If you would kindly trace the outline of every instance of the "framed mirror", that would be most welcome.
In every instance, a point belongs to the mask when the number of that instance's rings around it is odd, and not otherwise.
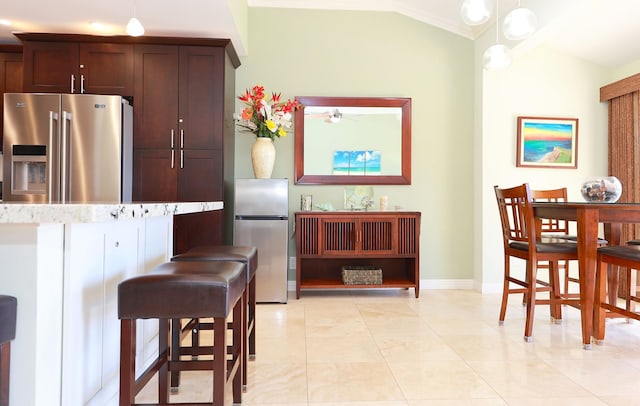
[[[411,98],[343,97],[328,97],[300,96],[296,98],[303,106],[295,111],[295,125],[294,168],[295,184],[366,185],[411,185]]]

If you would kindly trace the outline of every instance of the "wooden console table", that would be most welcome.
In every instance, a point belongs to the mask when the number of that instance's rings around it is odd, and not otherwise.
[[[356,212],[352,211],[336,212],[307,211],[295,213],[296,254],[296,297],[299,298],[301,289],[343,289],[366,288],[415,288],[415,298],[419,298],[419,260],[420,212],[388,212],[384,211],[368,212]],[[343,266],[374,266],[383,270],[382,284],[366,285],[345,285],[342,280],[341,272]]]

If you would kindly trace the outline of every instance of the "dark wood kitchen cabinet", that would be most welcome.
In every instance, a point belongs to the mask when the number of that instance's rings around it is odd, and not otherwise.
[[[191,44],[185,39],[186,44],[136,44],[134,52],[135,67],[134,84],[134,201],[225,201],[224,184],[233,180],[233,120],[235,81],[235,68],[240,65],[234,52],[229,52],[229,43],[225,40],[211,40],[212,44],[203,43]],[[176,216],[174,220],[174,253],[181,253],[196,245],[230,243],[230,223],[225,233],[224,226],[229,216],[221,211]]]
[[[23,42],[24,64],[24,73],[23,88],[25,92],[108,94],[129,96],[133,94],[134,59],[133,54],[134,45],[130,43],[110,42],[110,37],[100,37],[84,35],[58,34],[15,34]]]
[[[22,77],[23,69],[22,46],[18,45],[0,45],[0,95],[7,93],[22,92]],[[2,151],[3,137],[3,111],[4,97],[0,97],[0,151]]]

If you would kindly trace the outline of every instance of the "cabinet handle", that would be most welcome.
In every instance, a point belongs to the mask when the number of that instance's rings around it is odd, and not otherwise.
[[[175,168],[174,167],[175,156],[174,141],[174,129],[171,129],[170,143],[171,151],[171,169]]]
[[[180,169],[183,169],[184,167],[184,131],[182,128],[180,131]]]
[[[85,80],[85,78],[83,74],[81,74],[81,84],[80,93],[84,94],[85,92],[84,84]]]
[[[71,93],[73,94],[75,91],[75,75],[73,74],[71,74]]]

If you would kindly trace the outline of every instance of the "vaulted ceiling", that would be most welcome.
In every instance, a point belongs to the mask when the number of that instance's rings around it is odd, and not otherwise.
[[[239,54],[246,54],[240,25],[236,23],[238,0],[190,0],[183,2],[172,0],[113,0],[89,3],[85,0],[57,0],[54,8],[49,0],[5,1],[0,10],[0,20],[5,19],[13,22],[11,26],[0,25],[0,42],[9,43],[18,42],[11,32],[57,32],[114,35],[124,35],[124,27],[134,11],[145,27],[146,35],[231,38]],[[565,51],[603,66],[615,67],[640,59],[640,23],[640,0],[529,0],[521,3],[536,12],[541,26],[533,40]],[[393,11],[474,40],[492,26],[492,22],[476,27],[465,26],[460,19],[459,11],[462,0],[247,0],[248,7],[271,7]],[[518,5],[518,0],[498,0],[502,16]],[[100,31],[91,26],[91,22],[103,23]]]

